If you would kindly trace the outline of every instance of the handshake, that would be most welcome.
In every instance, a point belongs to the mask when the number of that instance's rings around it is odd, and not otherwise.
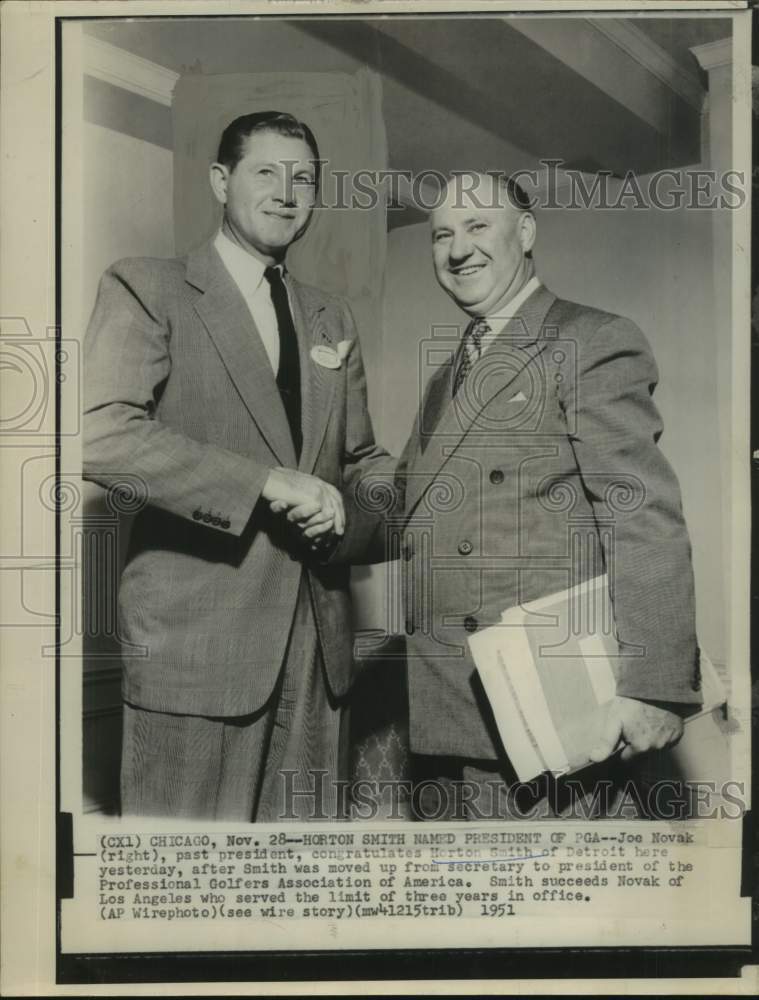
[[[335,487],[312,475],[295,470],[278,467],[270,471],[262,492],[263,498],[268,501],[271,511],[276,514],[286,514],[286,518],[300,533],[301,539],[315,552],[327,548],[345,533],[345,513],[341,495]]]

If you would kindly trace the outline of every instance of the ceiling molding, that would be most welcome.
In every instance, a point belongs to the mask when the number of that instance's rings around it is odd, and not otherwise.
[[[179,77],[176,73],[158,64],[133,54],[123,49],[90,36],[84,35],[83,40],[83,70],[85,74],[167,106],[171,106],[174,87]]]
[[[697,60],[702,69],[708,72],[718,67],[729,65],[733,62],[732,38],[728,37],[720,40],[691,47],[691,51]]]
[[[608,97],[622,106],[661,135],[672,136],[673,97],[691,113],[701,110],[704,90],[695,68],[692,80],[666,53],[639,30],[618,19],[584,18],[557,20],[538,18],[514,18],[507,21],[510,28],[524,35]],[[689,96],[685,101],[681,95],[682,90]]]
[[[616,45],[645,69],[694,108],[700,111],[704,92],[696,73],[690,73],[678,63],[661,47],[629,20],[624,20],[613,18],[586,18],[587,22]],[[710,48],[707,44],[696,48]]]

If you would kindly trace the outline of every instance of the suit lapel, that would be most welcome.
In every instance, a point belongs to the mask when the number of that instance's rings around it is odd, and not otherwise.
[[[410,474],[406,494],[406,514],[409,516],[435,478],[453,455],[469,432],[479,430],[492,434],[492,428],[484,419],[480,427],[479,419],[486,408],[522,375],[525,370],[547,346],[541,325],[556,297],[541,285],[523,304],[518,315],[511,319],[470,371],[466,382],[455,398],[451,397],[453,366],[446,366],[446,373],[431,387],[421,418],[421,430],[429,436],[428,446],[424,450],[417,448],[415,461],[408,466]]]
[[[452,396],[453,373],[455,369],[458,352],[454,351],[451,360],[440,366],[430,379],[429,387],[422,406],[419,439],[419,451],[423,453],[434,434],[450,403]]]
[[[231,380],[273,453],[283,466],[295,467],[295,454],[285,411],[267,353],[246,303],[234,281],[227,271],[212,244],[208,243],[188,256],[186,280],[203,293],[194,306],[213,341]]]
[[[322,324],[322,315],[327,307],[295,279],[288,275],[288,283],[294,323],[298,338],[301,364],[302,420],[303,443],[299,468],[303,471],[311,473],[315,465],[325,433],[337,382],[343,375],[342,370],[327,368],[314,362],[311,356],[311,350],[314,345],[324,343],[336,349],[336,343],[329,343],[326,326]]]

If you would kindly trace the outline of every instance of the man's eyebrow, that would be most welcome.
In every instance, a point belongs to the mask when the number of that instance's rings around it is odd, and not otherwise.
[[[482,216],[478,214],[474,214],[464,218],[463,225],[467,226],[475,222],[482,222],[483,220]],[[447,224],[441,224],[432,228],[432,232],[433,234],[440,231],[446,230],[450,231],[453,227]]]

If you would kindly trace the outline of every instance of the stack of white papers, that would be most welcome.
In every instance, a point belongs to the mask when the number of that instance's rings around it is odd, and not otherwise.
[[[499,623],[469,637],[470,648],[494,714],[500,737],[520,780],[528,781],[547,770],[557,776],[579,769],[589,763],[589,754],[599,739],[604,718],[603,707],[615,694],[617,674],[622,663],[643,653],[627,646],[621,656],[605,574],[575,587],[505,611]],[[701,651],[701,666],[703,707],[684,721],[688,722],[713,710],[726,702],[725,690],[713,666]]]

